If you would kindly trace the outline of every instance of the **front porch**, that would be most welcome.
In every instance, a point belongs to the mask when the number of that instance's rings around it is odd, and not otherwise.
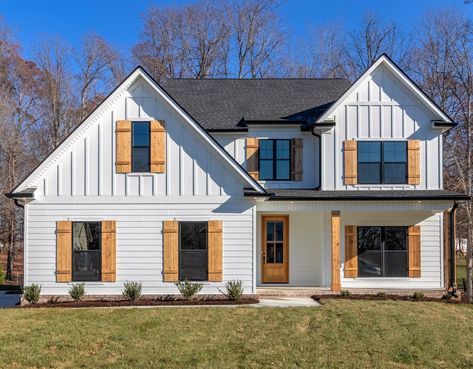
[[[449,252],[444,237],[449,234],[444,229],[444,220],[449,218],[443,215],[453,204],[449,201],[403,201],[391,202],[367,201],[363,202],[317,201],[272,201],[258,203],[257,210],[256,287],[258,296],[285,296],[304,297],[314,295],[330,294],[345,289],[355,293],[367,294],[382,291],[388,294],[412,293],[421,290],[431,295],[442,294],[448,285]],[[406,233],[403,259],[398,266],[398,260],[388,262],[400,271],[405,270],[405,275],[390,275],[383,270],[378,276],[368,276],[358,272],[357,227],[393,228],[404,229]],[[284,223],[278,229],[277,221]],[[388,268],[382,260],[382,268]],[[409,234],[409,229],[418,232]],[[350,241],[352,246],[347,246]]]

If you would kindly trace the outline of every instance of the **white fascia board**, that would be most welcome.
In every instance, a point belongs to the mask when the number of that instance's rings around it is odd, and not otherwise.
[[[366,70],[344,94],[316,121],[320,123],[328,119],[335,111],[361,84],[375,69],[383,63],[399,80],[406,87],[416,96],[434,113],[445,122],[452,123],[452,121],[424,92],[408,78],[404,72],[390,60],[387,56],[383,54]]]

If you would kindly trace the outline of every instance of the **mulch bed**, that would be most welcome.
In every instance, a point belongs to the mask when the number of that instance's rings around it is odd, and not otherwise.
[[[203,306],[216,305],[242,305],[255,304],[259,302],[259,300],[252,298],[243,298],[239,300],[217,299],[197,299],[193,300],[173,299],[141,299],[134,302],[127,300],[99,301],[74,301],[56,302],[40,303],[32,305],[28,305],[20,306],[20,308],[64,308],[109,307],[153,306],[182,306],[199,305]]]
[[[384,300],[399,301],[426,302],[437,302],[457,304],[462,303],[467,303],[465,294],[462,296],[462,300],[455,298],[446,299],[444,298],[428,297],[424,297],[415,299],[411,296],[405,295],[395,295],[387,294],[384,296],[380,296],[369,294],[355,294],[348,296],[342,296],[338,294],[328,294],[324,295],[314,295],[310,297],[321,304],[321,300],[328,299],[366,300],[380,301]]]

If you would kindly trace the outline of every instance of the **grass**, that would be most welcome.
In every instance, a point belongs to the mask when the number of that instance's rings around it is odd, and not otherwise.
[[[322,308],[316,309],[305,308],[265,309],[245,307],[233,308],[83,309],[0,309],[0,368],[7,368],[255,368],[473,368],[473,353],[470,349],[473,341],[473,306],[426,302],[327,300]]]

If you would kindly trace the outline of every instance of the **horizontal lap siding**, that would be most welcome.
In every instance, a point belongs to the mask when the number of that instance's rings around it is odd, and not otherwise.
[[[162,221],[176,218],[178,220],[204,220],[217,219],[223,221],[223,259],[224,283],[205,283],[202,293],[219,293],[216,287],[223,287],[225,280],[238,279],[243,281],[246,293],[252,293],[253,249],[253,225],[251,204],[245,200],[234,200],[223,199],[221,204],[215,203],[205,204],[205,200],[201,201],[196,200],[196,204],[174,203],[160,204],[60,204],[32,203],[28,205],[28,250],[27,254],[28,276],[27,284],[36,283],[41,284],[43,294],[66,294],[71,285],[55,283],[55,266],[56,250],[55,221],[64,219],[79,220],[95,220],[112,219],[117,221],[117,283],[86,283],[86,289],[88,294],[120,294],[125,281],[143,281],[143,293],[155,294],[178,293],[173,283],[162,283]]]

